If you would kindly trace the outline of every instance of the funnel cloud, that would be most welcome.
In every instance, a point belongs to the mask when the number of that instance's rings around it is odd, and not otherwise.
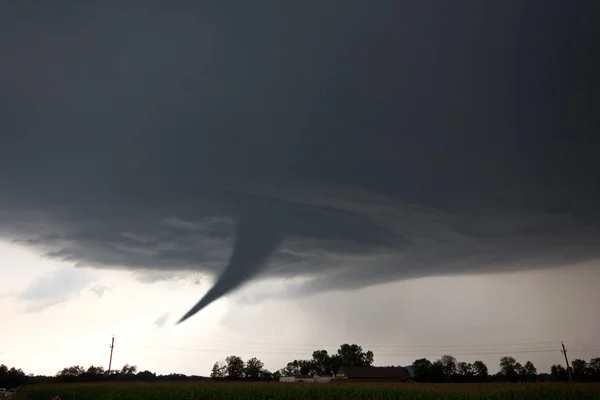
[[[253,213],[251,209],[243,212],[237,219],[236,224],[234,248],[229,262],[212,287],[197,304],[184,315],[178,323],[182,322],[200,311],[214,301],[242,285],[246,281],[258,274],[260,268],[282,240],[285,232],[283,228],[273,215],[257,213]],[[257,226],[261,226],[261,234],[256,236],[255,231]]]
[[[179,323],[256,279],[278,278],[290,282],[285,293],[264,293],[264,298],[349,290],[393,281],[424,277],[566,267],[600,259],[600,194],[596,132],[600,131],[599,26],[597,1],[505,1],[492,4],[469,0],[451,5],[443,1],[383,2],[372,6],[363,1],[324,1],[318,3],[232,2],[232,7],[197,4],[178,5],[60,4],[10,2],[0,6],[0,178],[0,237],[80,268],[137,270],[183,275],[193,273],[216,279],[213,285]]]

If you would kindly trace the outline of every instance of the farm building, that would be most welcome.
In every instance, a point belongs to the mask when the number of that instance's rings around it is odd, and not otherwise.
[[[289,383],[301,383],[299,382],[308,383],[327,383],[331,381],[335,377],[331,376],[324,376],[312,375],[314,376],[306,375],[298,375],[300,376],[284,377],[280,377],[280,382]]]
[[[400,367],[342,367],[336,375],[336,379],[343,379],[349,381],[358,381],[365,382],[363,381],[391,382],[395,381],[400,382],[404,382],[410,380],[410,376],[406,373],[405,369]]]

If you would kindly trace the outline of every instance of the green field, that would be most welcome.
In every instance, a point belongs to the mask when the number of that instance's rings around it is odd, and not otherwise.
[[[516,400],[537,399],[570,399],[577,400],[600,399],[600,384],[547,384],[543,383],[527,384],[427,384],[423,383],[397,384],[293,384],[273,382],[269,383],[224,383],[197,382],[193,383],[115,383],[93,384],[58,384],[26,386],[20,390],[13,400],[51,400],[54,395],[60,395],[63,400],[164,400],[215,400],[219,399],[236,400],[299,400],[394,399],[433,399],[466,399],[470,400],[483,399],[512,399]]]

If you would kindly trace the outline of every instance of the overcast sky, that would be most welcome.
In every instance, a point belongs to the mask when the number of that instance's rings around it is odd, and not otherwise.
[[[375,4],[349,0],[285,3],[270,1],[205,4],[176,4],[4,2],[0,7],[0,261],[4,285],[0,314],[11,326],[0,345],[1,361],[33,373],[52,373],[69,364],[107,364],[111,334],[116,336],[114,366],[127,362],[152,371],[208,374],[213,362],[232,354],[263,359],[272,371],[295,358],[309,358],[315,349],[335,350],[342,342],[357,343],[375,352],[376,365],[407,365],[420,356],[434,359],[449,352],[464,360],[484,359],[494,371],[502,354],[533,361],[543,370],[562,361],[558,346],[563,339],[574,357],[600,356],[600,290],[600,192],[598,144],[600,93],[598,32],[600,21],[591,1],[460,1],[382,1]]]

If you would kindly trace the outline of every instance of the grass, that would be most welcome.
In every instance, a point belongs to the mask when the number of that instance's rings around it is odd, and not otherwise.
[[[600,399],[600,384],[594,383],[585,384],[579,383],[568,384],[563,383],[499,384],[428,384],[424,383],[398,384],[351,383],[341,384],[298,384],[271,382],[267,383],[223,382],[219,383],[205,382],[191,382],[187,383],[112,383],[90,384],[58,384],[24,386],[12,400],[51,400],[54,395],[60,395],[63,400],[218,400],[360,400],[364,399],[425,400],[434,399],[463,400],[503,400],[507,399],[520,400],[545,400],[562,399],[585,400]]]

